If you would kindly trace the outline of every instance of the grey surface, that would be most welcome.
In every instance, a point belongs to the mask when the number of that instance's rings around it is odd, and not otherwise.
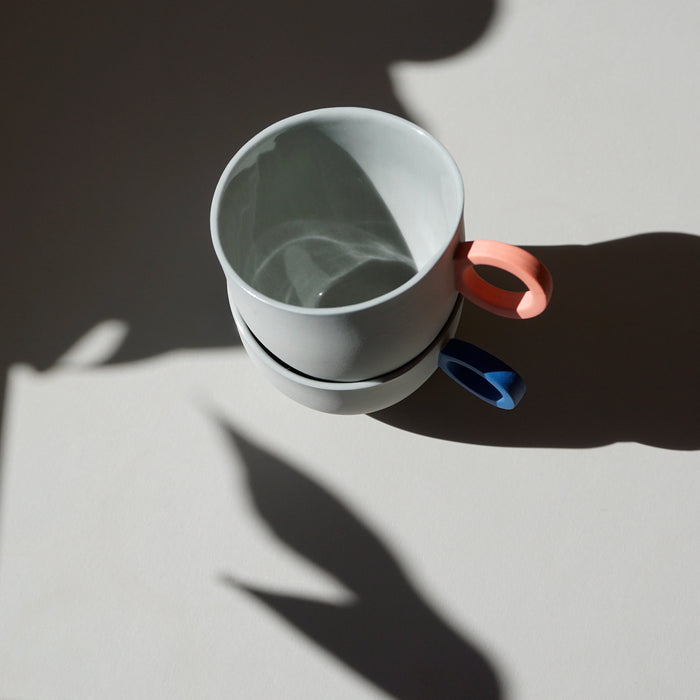
[[[5,137],[2,356],[8,370],[3,414],[0,521],[0,696],[23,698],[319,698],[430,697],[541,698],[693,698],[700,684],[700,604],[697,320],[700,163],[697,5],[620,2],[611,3],[525,2],[461,4],[433,3],[412,16],[393,3],[355,4],[342,13],[312,2],[302,11],[271,7],[137,8],[123,2],[111,17],[74,4],[50,17],[19,4],[8,13]],[[238,145],[272,120],[312,107],[354,103],[408,115],[446,143],[465,176],[468,233],[529,246],[551,266],[556,286],[551,309],[541,319],[520,323],[495,319],[476,309],[465,311],[459,335],[500,355],[524,374],[530,390],[516,411],[504,414],[459,393],[438,375],[407,402],[376,416],[337,417],[313,413],[280,395],[257,375],[235,338],[207,229],[208,201],[219,173]]]

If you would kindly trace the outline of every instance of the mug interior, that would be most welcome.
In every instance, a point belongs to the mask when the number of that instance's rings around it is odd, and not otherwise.
[[[388,294],[409,282],[444,251],[459,224],[463,203],[463,185],[456,165],[445,149],[422,129],[396,116],[359,108],[333,108],[295,116],[267,128],[240,150],[223,174],[215,198],[212,221],[220,252],[233,273],[257,293],[283,303],[310,308],[347,306]]]

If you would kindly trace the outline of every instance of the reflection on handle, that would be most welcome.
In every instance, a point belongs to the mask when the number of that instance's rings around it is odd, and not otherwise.
[[[455,339],[451,339],[439,354],[438,365],[449,377],[484,401],[499,408],[509,410],[516,406],[526,391],[526,385],[521,376],[507,365],[489,353],[467,342]]]
[[[553,284],[551,275],[545,266],[532,254],[516,246],[496,241],[479,240],[459,243],[455,255],[455,278],[457,290],[468,299],[477,305],[493,313],[510,318],[530,318],[539,314],[545,309],[551,296]],[[527,288],[527,292],[515,292],[502,289],[489,283],[480,276],[475,269],[474,265],[485,265],[499,268],[519,278]]]

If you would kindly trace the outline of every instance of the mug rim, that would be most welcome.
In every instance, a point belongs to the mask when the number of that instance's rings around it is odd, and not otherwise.
[[[374,307],[399,296],[422,280],[445,253],[459,227],[464,212],[464,186],[462,176],[454,159],[447,149],[433,136],[421,127],[402,117],[378,110],[361,107],[330,107],[305,111],[285,118],[273,123],[248,140],[231,158],[219,178],[213,196],[210,211],[210,229],[215,252],[227,278],[253,298],[274,308],[303,315],[314,316],[328,316],[365,310]],[[218,215],[224,191],[230,181],[232,171],[245,156],[260,143],[294,126],[331,117],[350,119],[361,116],[380,122],[391,123],[414,133],[427,141],[443,160],[447,170],[457,184],[458,199],[454,217],[443,245],[406,282],[384,294],[356,303],[332,307],[306,307],[279,301],[262,293],[247,282],[238,274],[229,261],[221,245]]]

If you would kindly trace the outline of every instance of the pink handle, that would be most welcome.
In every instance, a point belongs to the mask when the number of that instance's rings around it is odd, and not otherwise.
[[[525,319],[533,317],[545,310],[551,296],[553,285],[551,275],[545,266],[534,256],[521,248],[506,243],[484,240],[459,243],[455,255],[455,268],[456,288],[466,298],[482,308],[500,316]],[[482,278],[475,269],[474,265],[486,265],[502,269],[520,279],[527,288],[526,292],[513,292],[494,286]]]

